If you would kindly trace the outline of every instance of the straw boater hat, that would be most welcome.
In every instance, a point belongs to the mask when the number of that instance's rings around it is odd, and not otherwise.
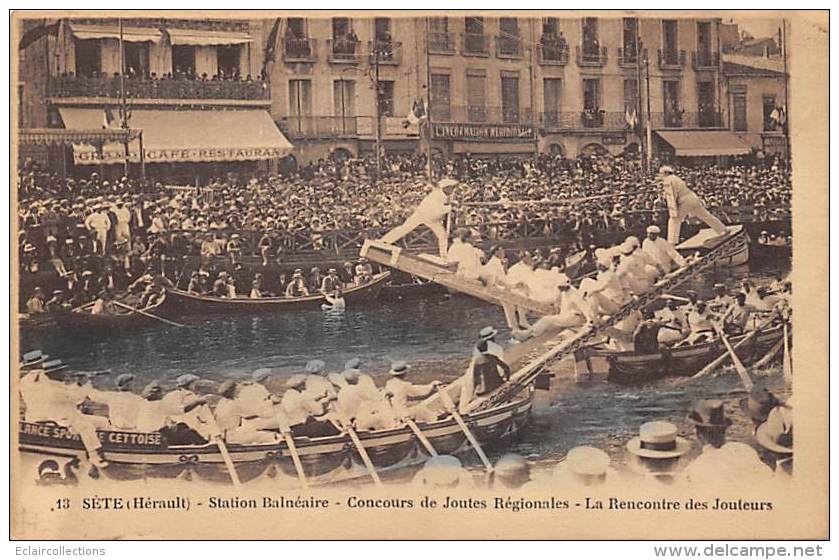
[[[124,389],[135,379],[135,375],[128,373],[119,375],[116,379],[116,384],[117,388]]]
[[[65,370],[69,367],[68,365],[63,363],[60,359],[54,359],[56,360],[45,361],[42,366],[45,373],[49,374],[54,373]]]
[[[305,371],[309,374],[322,374],[325,370],[325,364],[322,360],[317,359],[307,362],[305,367]]]
[[[725,414],[724,405],[723,401],[715,399],[699,400],[692,407],[687,417],[688,422],[698,427],[724,429],[730,426],[732,422]]]
[[[646,228],[646,232],[649,233],[654,233],[658,234],[661,232],[660,228],[656,225],[651,225]]]
[[[661,166],[658,173],[660,176],[663,175],[669,175],[673,173],[674,171],[672,167],[668,165],[665,165]]]
[[[399,360],[393,362],[391,366],[389,373],[392,376],[401,376],[406,374],[409,366],[405,361]]]
[[[691,447],[690,441],[677,435],[677,427],[670,422],[658,421],[652,421],[641,425],[638,436],[631,439],[626,445],[627,450],[635,456],[650,459],[675,459],[687,453]]]
[[[251,373],[251,378],[253,381],[258,383],[263,381],[270,377],[273,371],[269,368],[260,368]]]
[[[21,366],[25,368],[30,368],[43,363],[48,357],[40,350],[36,350],[23,354]]]
[[[493,326],[488,326],[484,328],[479,332],[479,341],[487,341],[491,339],[496,336],[497,336],[498,332]]]
[[[606,481],[607,477],[614,475],[614,471],[610,467],[610,457],[602,450],[589,446],[579,446],[570,450],[563,461],[559,463],[553,472],[553,476],[560,479],[571,478],[576,482],[588,486],[602,483]]]
[[[182,388],[186,388],[193,383],[201,379],[197,375],[191,374],[184,374],[176,378],[176,383],[177,387]]]
[[[162,392],[162,387],[158,381],[154,380],[146,385],[143,389],[141,393],[141,397],[147,398],[155,394],[158,394]]]

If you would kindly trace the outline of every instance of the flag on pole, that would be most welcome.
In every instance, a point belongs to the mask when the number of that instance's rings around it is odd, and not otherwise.
[[[112,109],[106,107],[103,112],[103,122],[102,129],[108,129],[114,121],[114,115]]]
[[[402,124],[403,128],[408,128],[412,126],[417,126],[427,120],[427,112],[424,99],[415,100],[411,110]]]

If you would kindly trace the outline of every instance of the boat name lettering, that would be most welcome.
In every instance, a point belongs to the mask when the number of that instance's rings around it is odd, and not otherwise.
[[[148,446],[161,446],[161,435],[157,433],[123,432],[99,432],[99,436],[103,443],[139,445]]]
[[[67,427],[54,424],[28,423],[23,422],[20,425],[20,433],[24,435],[28,435],[63,440],[79,440],[80,436],[72,431]]]

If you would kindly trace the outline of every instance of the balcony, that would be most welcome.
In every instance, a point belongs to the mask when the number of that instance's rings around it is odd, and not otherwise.
[[[692,66],[694,70],[715,70],[720,68],[720,62],[719,53],[707,51],[692,51]]]
[[[357,121],[358,117],[343,116],[290,116],[281,118],[278,124],[285,135],[290,138],[330,138],[353,137],[357,135],[358,131]]]
[[[327,39],[328,62],[336,64],[357,64],[361,62],[361,55],[358,40],[342,38],[340,39]]]
[[[453,33],[443,32],[429,32],[428,41],[428,52],[431,54],[443,54],[450,55],[455,54],[455,38]]]
[[[675,70],[680,71],[684,69],[686,65],[686,50],[672,51],[665,51],[658,49],[657,54],[659,70]]]
[[[522,41],[520,37],[504,36],[496,36],[496,57],[500,58],[517,59],[522,58]]]
[[[618,48],[618,65],[623,68],[637,68],[639,58],[638,54],[634,48]]]
[[[547,41],[544,37],[538,52],[538,64],[544,65],[565,66],[568,62],[568,47],[565,42],[551,41]]]
[[[266,83],[260,80],[205,80],[181,78],[168,78],[162,79],[154,78],[134,77],[124,79],[126,97],[133,100],[140,99],[205,100],[270,100],[270,92]],[[59,76],[50,83],[50,96],[57,98],[120,98],[120,77]]]
[[[496,124],[501,123],[532,124],[532,114],[529,107],[523,107],[518,109],[498,106],[475,105],[435,106],[432,98],[432,121],[441,122],[466,123],[488,123]]]
[[[604,67],[607,61],[607,47],[602,47],[598,49],[584,49],[578,46],[576,49],[576,57],[578,66],[583,67]]]
[[[466,33],[462,37],[462,54],[465,56],[473,56],[488,57],[490,53],[490,37],[484,34]]]
[[[689,129],[712,128],[724,128],[722,114],[716,111],[686,112],[681,110],[677,111],[668,111],[657,113],[652,113],[651,118],[651,125],[653,129],[680,128]]]
[[[288,63],[313,63],[317,61],[317,42],[315,39],[303,38],[287,38],[283,40],[283,60]]]
[[[568,112],[544,112],[539,115],[540,126],[548,132],[569,131],[579,131],[591,129],[606,131],[625,131],[629,129],[624,112],[609,112],[602,110],[598,111]]]
[[[402,43],[390,41],[372,41],[368,42],[369,60],[370,64],[374,64],[376,60],[376,54],[378,51],[378,61],[380,65],[399,65],[402,61]]]

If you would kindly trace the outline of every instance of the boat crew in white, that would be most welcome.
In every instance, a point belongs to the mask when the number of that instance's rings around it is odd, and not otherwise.
[[[669,219],[668,224],[668,241],[674,245],[679,244],[682,222],[690,216],[698,218],[707,224],[720,238],[727,234],[727,228],[721,221],[708,211],[700,199],[686,184],[681,178],[675,175],[672,166],[666,165],[660,168],[658,176],[668,208]]]
[[[437,414],[421,404],[412,406],[408,401],[412,398],[425,398],[431,395],[440,382],[436,380],[426,385],[417,385],[405,380],[404,376],[408,373],[408,365],[403,361],[396,361],[392,365],[389,373],[391,377],[385,385],[385,393],[389,396],[396,418],[408,417],[421,422],[431,422],[437,419]]]
[[[685,258],[680,255],[673,245],[666,239],[660,237],[660,228],[655,225],[651,225],[646,228],[647,235],[642,244],[642,249],[655,263],[659,267],[662,274],[666,274],[673,270],[674,263],[678,269],[686,264]]]
[[[458,263],[456,274],[464,278],[471,280],[478,280],[482,266],[483,251],[473,246],[469,241],[470,233],[468,229],[462,228],[458,232],[449,249],[447,259],[451,263]]]

